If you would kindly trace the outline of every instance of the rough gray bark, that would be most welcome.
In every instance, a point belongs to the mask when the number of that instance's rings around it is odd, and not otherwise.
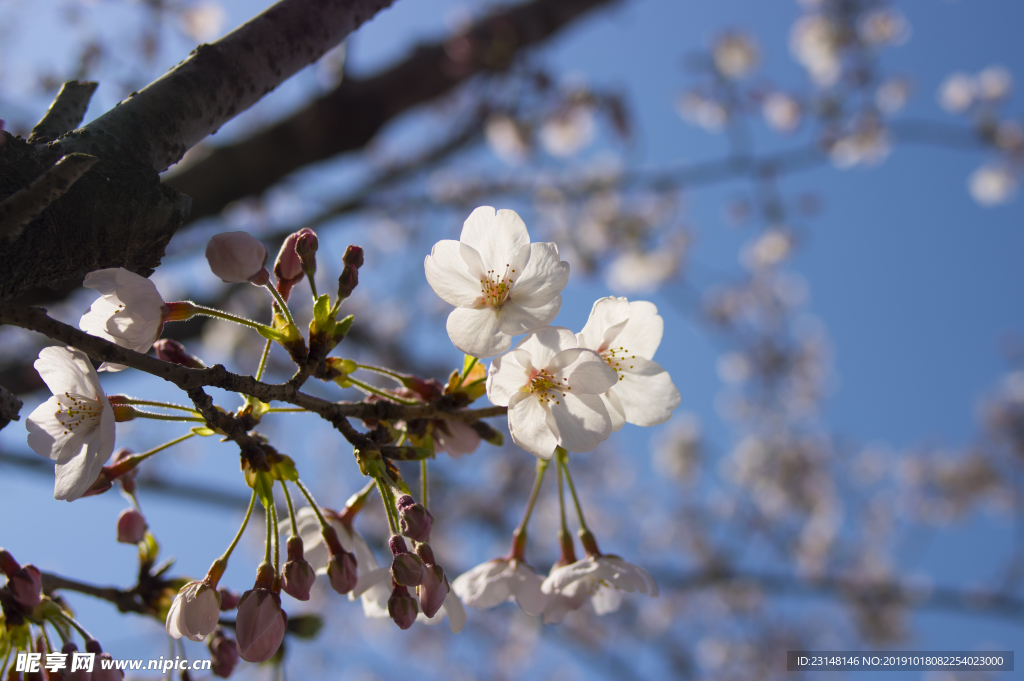
[[[65,154],[85,153],[101,160],[10,243],[0,238],[0,261],[6,264],[0,280],[0,299],[7,299],[33,287],[84,276],[87,272],[117,265],[147,276],[160,263],[167,242],[188,215],[191,199],[161,184],[157,173],[178,160],[189,148],[249,106],[301,68],[314,61],[392,0],[283,0],[213,45],[201,45],[190,57],[155,82],[88,125],[48,143],[32,143],[7,135],[0,151],[0,197],[7,198],[47,173]]]
[[[95,157],[86,154],[72,153],[62,158],[27,187],[16,192],[0,203],[0,237],[10,242],[16,240],[23,232],[25,227],[41,214],[52,203],[59,198],[99,160]]]
[[[19,413],[23,403],[19,398],[1,386],[0,387],[0,429],[2,429],[11,421],[16,421],[20,419]]]
[[[290,173],[306,165],[365,146],[384,125],[410,109],[440,97],[481,72],[505,70],[524,49],[541,43],[594,9],[611,4],[617,0],[535,0],[493,13],[477,22],[467,32],[434,44],[418,46],[408,57],[382,73],[367,79],[345,78],[339,86],[281,122],[238,143],[217,148],[209,156],[166,177],[165,183],[193,198],[190,221],[216,214],[232,201],[265,191]]]

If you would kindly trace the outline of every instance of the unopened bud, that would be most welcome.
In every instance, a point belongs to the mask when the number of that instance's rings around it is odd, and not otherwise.
[[[236,609],[239,601],[239,594],[225,587],[223,587],[218,590],[221,600],[220,610],[226,612]]]
[[[158,358],[162,360],[190,368],[194,368],[198,369],[205,368],[205,365],[197,358],[189,354],[181,343],[171,339],[161,339],[152,344]]]
[[[346,250],[343,256],[343,264],[347,266],[351,266],[357,269],[361,267],[364,263],[363,251],[361,247],[350,245]]]
[[[144,540],[148,525],[142,513],[136,509],[129,508],[122,511],[117,522],[117,541],[121,543],[132,544],[137,544]]]
[[[404,535],[418,542],[428,542],[433,520],[433,516],[422,504],[416,503],[410,495],[404,495],[398,499],[397,505],[399,511],[401,531]]]
[[[400,554],[394,556],[391,571],[392,577],[395,583],[404,586],[413,587],[417,586],[423,582],[426,570],[421,559],[414,554],[408,552]]]
[[[68,664],[67,668],[61,671],[63,681],[91,681],[93,674],[85,669],[78,669],[72,672],[67,670],[73,665]],[[72,660],[78,652],[78,648],[75,643],[69,641],[62,646],[61,653],[67,656],[68,661]]]
[[[338,555],[331,555],[327,567],[327,571],[329,582],[333,590],[340,594],[347,594],[355,588],[358,578],[357,562],[355,556],[351,553],[346,551]]]
[[[304,228],[297,233],[298,237],[294,249],[301,263],[301,267],[304,273],[312,279],[316,271],[316,264],[315,255],[318,249],[318,240],[316,234],[310,228]]]
[[[315,573],[311,565],[300,556],[298,560],[289,559],[282,568],[281,583],[281,589],[297,600],[305,601],[309,599],[311,589],[315,581]]]
[[[427,565],[425,572],[424,580],[418,587],[419,602],[424,614],[428,617],[433,617],[442,606],[450,590],[449,584],[443,569],[437,565]]]
[[[236,642],[225,633],[223,629],[218,627],[212,634],[208,644],[211,656],[211,670],[214,675],[223,678],[227,678],[231,675],[239,660],[238,648]]]
[[[338,297],[343,300],[348,298],[352,293],[354,289],[358,284],[358,270],[354,267],[350,266],[346,266],[343,270],[338,282]]]
[[[243,283],[247,281],[259,286],[265,285],[269,280],[269,273],[264,266],[269,257],[269,252],[263,244],[246,232],[237,231],[215,235],[210,241],[206,249],[206,256],[213,273],[226,283]]]
[[[388,600],[388,612],[393,621],[397,624],[399,628],[405,630],[411,627],[415,621],[418,614],[418,607],[416,601],[409,593],[406,587],[397,584]]]
[[[280,598],[277,594],[262,588],[256,588],[244,593],[240,599],[236,621],[237,646],[240,657],[249,662],[258,663],[267,661],[276,653],[282,643],[287,625],[287,616],[281,608]]]
[[[28,610],[32,610],[40,603],[42,595],[42,582],[40,570],[33,565],[27,564],[12,574],[8,574],[8,582],[7,586],[16,602]]]

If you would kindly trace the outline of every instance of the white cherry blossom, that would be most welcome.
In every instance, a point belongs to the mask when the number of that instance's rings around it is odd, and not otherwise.
[[[541,591],[543,580],[528,564],[514,559],[498,558],[477,566],[456,578],[452,584],[452,588],[463,601],[465,605],[482,609],[493,607],[505,601],[516,601],[524,612],[532,616],[541,615],[547,603],[549,597]]]
[[[556,114],[544,122],[539,131],[539,137],[541,144],[548,153],[555,157],[564,158],[572,156],[590,144],[594,137],[596,129],[596,125],[592,108],[584,105],[576,105]]]
[[[218,622],[221,600],[217,590],[200,581],[192,581],[181,588],[175,597],[168,612],[165,627],[167,634],[176,639],[184,637],[194,641],[201,641],[216,628]]]
[[[97,373],[84,353],[76,349],[52,346],[42,350],[34,366],[54,395],[34,410],[27,420],[28,444],[36,453],[56,461],[54,498],[71,501],[82,496],[94,482],[113,450],[115,435],[115,424],[113,410],[100,385]]]
[[[476,357],[490,357],[506,351],[511,345],[512,337],[547,325],[556,316],[561,305],[561,292],[568,280],[569,264],[559,261],[557,246],[553,243],[531,243],[525,224],[515,211],[484,206],[475,209],[465,222],[459,241],[445,240],[436,243],[424,263],[426,278],[437,295],[457,308],[448,316],[447,328],[451,341],[459,350]]]
[[[975,201],[984,206],[993,206],[1008,202],[1016,192],[1017,186],[1017,180],[1012,171],[1004,165],[998,164],[986,164],[972,173],[968,181],[969,190]]]
[[[800,123],[802,115],[802,111],[800,103],[790,95],[779,92],[773,92],[766,97],[762,105],[762,111],[768,125],[773,129],[780,132],[790,132],[796,129]]]
[[[972,104],[977,94],[978,86],[973,77],[968,74],[960,72],[955,72],[946,78],[940,87],[938,98],[941,106],[950,113],[964,113]]]
[[[716,67],[721,74],[730,79],[738,79],[747,75],[757,64],[759,57],[759,50],[757,44],[748,36],[742,33],[728,32],[719,37],[713,46],[712,55]]]
[[[595,352],[577,347],[576,337],[570,330],[560,327],[546,327],[526,336],[513,351],[494,360],[488,372],[486,387],[488,398],[497,406],[508,406],[508,424],[513,441],[519,446],[541,458],[550,458],[558,445],[572,452],[590,451],[610,435],[613,423],[601,395],[616,383],[617,373]]]
[[[152,281],[123,268],[110,268],[91,272],[84,278],[83,286],[97,290],[102,294],[90,307],[81,318],[79,327],[87,333],[104,338],[120,346],[142,353],[148,352],[161,333],[163,325],[163,315],[166,308],[164,301]],[[105,362],[100,366],[99,371],[120,371],[126,366]]]
[[[617,380],[601,397],[611,418],[613,430],[618,430],[627,422],[642,426],[651,426],[667,421],[682,399],[666,370],[652,360],[662,338],[664,323],[654,304],[644,301],[629,302],[626,298],[607,297],[596,301],[586,324],[577,337],[578,346],[595,351],[614,370]]]
[[[645,570],[614,555],[589,556],[568,565],[554,568],[542,584],[542,591],[551,597],[543,613],[544,624],[556,624],[562,622],[569,612],[580,608],[589,600],[596,613],[602,615],[617,610],[621,602],[621,592],[638,592],[657,598],[659,591],[656,582]]]

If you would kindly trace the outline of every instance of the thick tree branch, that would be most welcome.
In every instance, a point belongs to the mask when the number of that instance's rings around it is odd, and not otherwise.
[[[259,194],[298,168],[366,145],[384,125],[411,108],[440,97],[480,72],[506,69],[520,51],[543,41],[597,7],[610,4],[616,0],[536,0],[495,13],[476,23],[464,34],[440,43],[419,47],[407,58],[381,74],[364,80],[347,78],[335,89],[280,123],[239,143],[217,148],[207,157],[167,178],[166,184],[194,198],[190,221],[218,213],[230,202],[249,195]]]
[[[18,397],[7,390],[2,386],[0,386],[0,429],[4,428],[11,421],[16,421],[21,419],[19,413],[23,403]]]
[[[98,86],[97,82],[72,80],[64,83],[45,115],[33,129],[28,139],[29,143],[45,142],[54,139],[78,126],[83,119],[92,96]]]
[[[94,156],[78,153],[72,153],[65,156],[25,188],[6,198],[0,205],[0,239],[15,241],[23,232],[25,227],[41,214],[51,204],[66,193],[99,159]]]

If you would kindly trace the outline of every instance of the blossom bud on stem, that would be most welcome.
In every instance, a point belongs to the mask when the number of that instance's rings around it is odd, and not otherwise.
[[[161,339],[152,344],[158,358],[162,360],[180,365],[185,367],[198,369],[205,368],[205,365],[197,358],[189,354],[181,343],[170,339]]]
[[[315,573],[312,567],[303,557],[304,550],[302,538],[298,536],[291,536],[287,542],[287,553],[288,559],[282,569],[281,578],[281,586],[284,591],[298,600],[304,601],[309,599],[310,590],[315,580]]]
[[[148,526],[147,522],[141,512],[134,508],[128,508],[121,512],[117,522],[117,541],[121,543],[132,544],[136,544],[140,542],[144,539]]]
[[[407,588],[401,585],[395,584],[392,594],[388,601],[388,611],[390,616],[399,628],[403,630],[410,628],[415,621],[418,611],[418,607],[415,600],[409,593]]]
[[[397,501],[397,505],[401,530],[404,535],[418,542],[428,542],[433,520],[432,514],[421,504],[416,503],[411,495],[403,495]]]
[[[212,661],[211,670],[215,676],[222,678],[229,678],[239,660],[238,648],[235,640],[226,635],[223,629],[218,628],[213,633],[208,644]]]
[[[389,542],[394,557],[391,569],[392,578],[395,583],[402,586],[415,587],[422,583],[425,577],[425,568],[422,561],[417,555],[409,553],[403,538],[398,535],[393,535]]]
[[[339,280],[338,296],[339,300],[343,300],[349,297],[354,289],[358,284],[358,269],[362,266],[364,261],[362,249],[358,246],[350,245],[346,250],[343,259],[345,266]]]

